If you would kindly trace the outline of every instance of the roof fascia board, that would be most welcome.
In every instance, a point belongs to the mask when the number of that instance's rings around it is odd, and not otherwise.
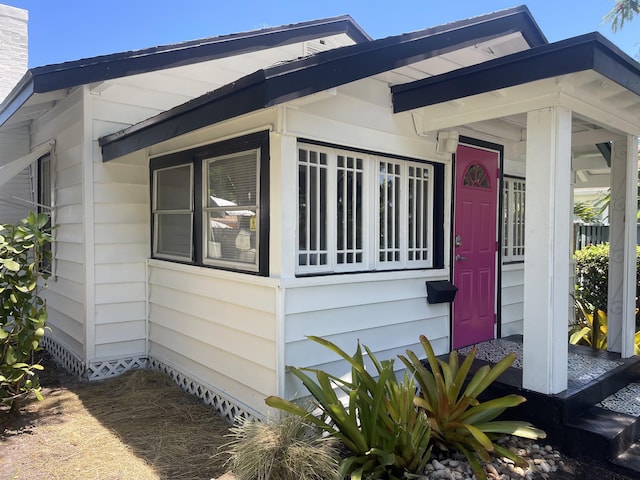
[[[526,7],[516,8],[425,30],[332,50],[256,72],[218,90],[116,133],[99,138],[105,162],[134,151],[232,117],[306,96],[454,50],[486,40],[526,29],[539,32]],[[541,33],[536,37],[539,42],[546,42]],[[245,97],[247,90],[254,93]],[[223,106],[231,108],[225,112]],[[262,86],[254,85],[258,81]]]
[[[397,113],[448,101],[557,76],[588,70],[593,70],[635,93],[640,95],[640,66],[614,46],[598,33],[591,33],[552,44],[545,45],[487,62],[411,83],[392,87],[394,111]]]
[[[25,104],[34,93],[34,82],[29,70],[10,93],[7,97],[7,101],[3,102],[6,106],[0,110],[0,127],[4,125],[9,118],[19,110],[21,106]]]

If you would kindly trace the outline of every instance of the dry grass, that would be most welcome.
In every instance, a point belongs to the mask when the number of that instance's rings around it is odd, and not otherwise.
[[[42,403],[31,399],[23,406],[20,417],[12,418],[0,411],[0,479],[84,479],[140,479],[215,479],[224,473],[227,456],[220,454],[219,446],[228,442],[229,425],[209,407],[185,393],[162,373],[148,371],[133,371],[118,377],[100,382],[80,383],[49,365],[42,379],[46,399]]]

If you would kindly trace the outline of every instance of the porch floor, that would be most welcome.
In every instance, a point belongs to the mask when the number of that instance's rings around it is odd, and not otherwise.
[[[476,344],[476,357],[472,368],[473,372],[484,365],[494,364],[510,352],[517,353],[514,363],[484,394],[488,398],[514,393],[523,395],[528,401],[516,408],[508,410],[505,415],[513,419],[526,420],[546,431],[550,442],[572,456],[606,463],[609,468],[636,475],[640,474],[640,443],[636,443],[640,438],[640,356],[622,360],[619,354],[594,350],[589,347],[569,345],[568,366],[568,389],[555,395],[545,395],[522,388],[522,335],[508,337]],[[461,356],[467,355],[472,347],[457,349]]]

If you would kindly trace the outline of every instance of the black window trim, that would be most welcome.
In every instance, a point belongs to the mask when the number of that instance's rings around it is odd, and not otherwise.
[[[270,162],[269,135],[268,130],[255,133],[153,158],[149,160],[150,198],[152,209],[154,198],[154,171],[173,166],[191,164],[193,168],[193,208],[192,257],[190,261],[186,260],[169,259],[164,257],[155,256],[153,249],[153,240],[155,233],[154,215],[150,211],[150,236],[151,258],[169,262],[178,263],[220,270],[232,271],[252,275],[269,276],[269,209],[270,189],[269,166]],[[257,150],[259,154],[258,177],[259,197],[259,254],[257,271],[209,263],[205,263],[203,257],[203,227],[202,223],[203,215],[203,182],[202,173],[203,161],[216,157],[242,152],[248,150]]]

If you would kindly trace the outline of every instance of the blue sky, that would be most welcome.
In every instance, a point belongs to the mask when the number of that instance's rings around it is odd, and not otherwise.
[[[100,55],[261,28],[344,14],[350,14],[358,24],[375,39],[420,29],[522,4],[516,0],[461,0],[448,2],[428,0],[398,0],[381,3],[371,0],[323,0],[319,2],[299,1],[209,0],[110,0],[103,2],[83,0],[0,0],[5,4],[27,9],[29,13],[29,66],[34,67]],[[602,18],[614,5],[614,0],[530,0],[527,5],[544,33],[551,42],[590,32],[599,31],[630,55],[637,56],[640,51],[640,18],[636,18],[617,33],[612,32],[609,25],[602,23]]]

